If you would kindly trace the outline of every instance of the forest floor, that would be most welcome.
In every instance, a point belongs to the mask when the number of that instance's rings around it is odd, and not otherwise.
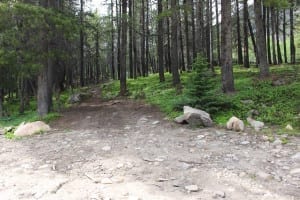
[[[51,123],[52,131],[47,133],[17,140],[9,140],[0,135],[0,200],[32,199],[73,200],[77,199],[146,200],[196,200],[223,199],[238,200],[242,199],[249,200],[293,200],[300,199],[300,138],[289,136],[287,144],[283,145],[277,140],[271,142],[261,133],[253,133],[249,128],[243,133],[239,133],[213,128],[194,129],[187,126],[175,124],[166,119],[158,109],[140,102],[126,99],[119,99],[108,101],[103,101],[95,97],[63,112],[61,118]]]

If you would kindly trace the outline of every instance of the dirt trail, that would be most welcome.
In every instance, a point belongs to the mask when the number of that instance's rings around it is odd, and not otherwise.
[[[238,133],[215,129],[191,129],[186,126],[179,126],[165,119],[161,113],[155,108],[145,104],[129,100],[118,100],[102,102],[97,99],[93,99],[74,107],[63,113],[63,117],[51,124],[53,131],[45,134],[13,141],[0,136],[0,200],[16,199],[71,200],[77,199],[146,200],[207,200],[211,199],[250,200],[293,200],[300,199],[300,155],[299,138],[289,138],[290,142],[285,145],[270,143],[261,135],[242,133]]]

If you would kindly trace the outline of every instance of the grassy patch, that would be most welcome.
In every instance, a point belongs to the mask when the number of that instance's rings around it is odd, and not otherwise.
[[[300,109],[300,66],[295,66],[283,65],[279,66],[271,67],[272,78],[265,80],[258,80],[258,69],[254,68],[246,69],[238,67],[234,67],[234,72],[236,93],[229,95],[224,95],[221,91],[220,70],[217,68],[217,76],[213,77],[214,87],[209,92],[217,97],[226,98],[226,101],[230,101],[233,106],[229,109],[220,109],[212,115],[213,120],[218,124],[225,124],[228,119],[234,115],[244,120],[248,115],[249,111],[254,109],[259,112],[257,119],[262,121],[269,125],[274,125],[283,128],[290,123],[296,130],[300,130],[300,121],[299,117]],[[128,80],[129,98],[142,99],[149,103],[157,106],[170,118],[174,118],[182,113],[182,107],[177,105],[189,105],[193,97],[189,96],[188,92],[189,88],[189,83],[194,72],[190,73],[184,72],[181,76],[183,87],[182,93],[178,93],[172,86],[172,78],[170,74],[166,73],[166,81],[160,84],[158,75],[151,75],[148,77]],[[119,90],[119,81],[114,81],[103,85],[103,96],[108,99],[118,96]],[[283,79],[285,84],[278,86],[271,84],[277,79]]]

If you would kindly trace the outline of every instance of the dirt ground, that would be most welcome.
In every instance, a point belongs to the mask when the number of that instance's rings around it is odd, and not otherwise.
[[[203,129],[194,129],[168,121],[158,109],[140,102],[123,99],[103,102],[99,99],[93,98],[88,101],[73,107],[64,112],[61,118],[51,123],[52,132],[16,140],[9,140],[0,135],[0,200],[28,199],[59,200],[101,200],[208,200],[212,199],[249,200],[300,200],[300,138],[289,137],[289,142],[284,145],[277,141],[270,143],[264,135],[252,133],[237,133],[215,128]]]

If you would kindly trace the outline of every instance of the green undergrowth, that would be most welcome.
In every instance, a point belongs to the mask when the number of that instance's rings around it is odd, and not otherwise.
[[[279,66],[271,67],[271,78],[264,80],[258,79],[258,69],[254,67],[247,69],[236,66],[234,68],[235,87],[236,91],[234,94],[226,95],[222,94],[221,88],[220,69],[216,68],[216,76],[211,77],[210,83],[212,87],[205,93],[201,99],[213,101],[216,108],[212,109],[211,115],[213,119],[217,124],[224,125],[229,118],[234,115],[246,121],[248,115],[250,110],[257,110],[260,114],[255,118],[264,122],[269,126],[276,126],[283,132],[287,132],[283,129],[287,124],[291,124],[294,128],[293,134],[299,134],[300,126],[300,66],[283,65]],[[127,83],[129,92],[129,98],[136,99],[142,99],[146,102],[159,107],[162,112],[163,112],[171,119],[181,114],[183,105],[195,106],[195,101],[200,98],[191,95],[191,84],[196,72],[182,72],[181,77],[183,90],[180,92],[172,87],[172,78],[169,73],[165,73],[166,81],[162,83],[159,82],[158,74],[136,79],[129,79]],[[119,92],[119,81],[114,81],[103,85],[103,97],[107,99],[112,99],[118,96]],[[277,80],[283,81],[283,85],[275,86],[272,83]],[[202,109],[200,104],[195,107]]]

